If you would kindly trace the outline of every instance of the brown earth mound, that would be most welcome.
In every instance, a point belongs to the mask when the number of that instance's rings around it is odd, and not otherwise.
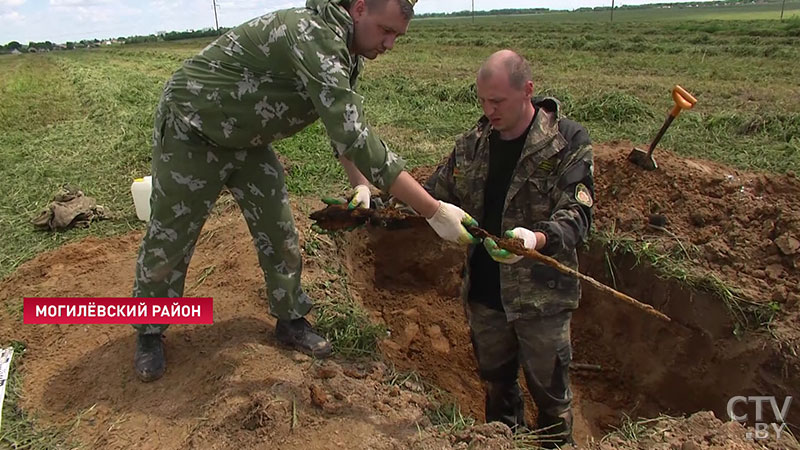
[[[679,158],[668,152],[655,153],[660,168],[655,171],[645,171],[626,161],[627,144],[597,145],[596,167],[598,196],[595,220],[597,228],[607,231],[613,230],[652,240],[670,253],[687,255],[695,265],[717,275],[732,286],[738,288],[745,298],[758,302],[774,301],[789,308],[796,308],[800,295],[800,214],[796,206],[800,193],[800,181],[793,175],[772,175],[748,173],[711,162]],[[652,223],[660,224],[672,234],[653,228]]]
[[[395,449],[415,448],[446,449],[469,445],[473,448],[494,448],[480,432],[455,441],[433,429],[426,414],[430,401],[414,384],[389,385],[390,370],[382,363],[338,359],[321,363],[279,346],[273,337],[274,319],[268,314],[262,277],[247,227],[238,211],[229,211],[210,220],[204,228],[187,279],[186,296],[201,294],[214,297],[214,326],[172,326],[164,336],[169,368],[163,378],[151,384],[140,383],[133,374],[134,330],[127,325],[23,325],[20,312],[23,296],[128,296],[141,232],[110,239],[89,238],[36,257],[0,283],[0,300],[7,307],[0,309],[0,342],[15,340],[26,343],[26,352],[14,358],[24,376],[24,396],[19,405],[43,425],[75,426],[69,437],[90,448],[115,449],[251,448],[312,449],[348,448]],[[303,279],[310,283],[329,275],[309,257]],[[298,226],[305,231],[309,223],[301,215]]]
[[[722,422],[709,412],[699,412],[684,419],[667,417],[653,419],[643,423],[641,428],[630,428],[636,432],[626,434],[618,432],[612,434],[602,441],[588,445],[586,449],[597,450],[672,450],[676,449],[685,450],[718,450],[785,449],[793,447],[772,441],[768,441],[757,443],[747,439],[747,433],[753,431],[744,428],[736,422]]]

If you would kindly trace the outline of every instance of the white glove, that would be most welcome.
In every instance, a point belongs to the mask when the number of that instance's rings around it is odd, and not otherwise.
[[[433,229],[441,238],[450,242],[456,242],[463,245],[474,244],[481,242],[466,230],[465,226],[478,226],[477,221],[459,207],[445,202],[439,201],[439,207],[433,217],[427,220],[429,224]]]
[[[365,185],[361,184],[354,187],[354,194],[348,204],[348,209],[354,209],[358,207],[362,207],[368,209],[370,208],[370,203],[371,195],[369,187]]]
[[[491,257],[497,262],[507,264],[514,264],[523,259],[523,256],[517,255],[499,247],[493,239],[489,238],[484,240],[484,246]],[[505,237],[513,239],[522,239],[524,247],[528,249],[535,249],[537,243],[537,239],[533,231],[520,227],[506,231]]]

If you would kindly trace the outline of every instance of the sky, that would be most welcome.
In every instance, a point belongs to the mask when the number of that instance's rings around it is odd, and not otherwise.
[[[49,41],[56,43],[86,39],[101,39],[135,35],[148,35],[163,31],[180,31],[215,27],[213,0],[0,0],[0,44],[16,41],[21,43]],[[217,13],[220,26],[231,27],[273,10],[304,5],[306,0],[217,0]],[[564,10],[572,10],[578,8],[610,5],[610,0],[541,0],[534,2],[527,0],[475,0],[475,10],[485,10],[507,8],[546,8]],[[416,13],[445,12],[467,10],[471,8],[471,0],[419,0],[415,8]],[[615,5],[653,3],[655,0],[619,0]]]

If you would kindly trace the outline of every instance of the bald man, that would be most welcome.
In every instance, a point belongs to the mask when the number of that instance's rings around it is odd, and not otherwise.
[[[435,198],[458,205],[493,234],[522,239],[526,247],[550,256],[575,269],[579,266],[575,247],[584,240],[591,225],[594,197],[592,148],[588,133],[581,125],[564,117],[558,100],[551,97],[533,98],[534,87],[529,64],[514,51],[505,50],[492,54],[477,73],[477,92],[484,114],[473,128],[460,137],[448,159],[426,182],[425,187]],[[486,385],[486,422],[501,421],[515,430],[525,427],[523,401],[517,375],[521,365],[538,412],[537,428],[547,428],[544,433],[558,435],[549,445],[554,446],[572,442],[571,391],[569,387],[568,371],[571,358],[570,325],[572,311],[578,307],[581,286],[576,278],[564,275],[549,266],[508,253],[490,239],[469,247],[462,292],[480,375]]]

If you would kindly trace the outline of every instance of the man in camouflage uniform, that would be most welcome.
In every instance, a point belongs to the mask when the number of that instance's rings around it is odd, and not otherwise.
[[[472,129],[459,138],[449,158],[428,180],[425,187],[434,197],[460,206],[493,234],[523,239],[525,245],[577,269],[576,247],[586,236],[591,224],[593,197],[593,155],[589,135],[582,126],[564,117],[555,98],[532,98],[533,86],[528,62],[512,51],[505,50],[494,54],[482,65],[477,78],[477,92],[485,114]],[[480,375],[487,385],[485,411],[487,421],[501,421],[513,428],[524,426],[523,402],[517,376],[520,364],[538,411],[538,428],[548,427],[545,433],[558,435],[551,444],[561,444],[572,441],[571,393],[567,376],[571,357],[570,322],[572,311],[579,305],[580,285],[576,278],[564,275],[551,267],[501,250],[493,239],[485,239],[482,245],[469,247],[462,292]]]
[[[354,90],[365,57],[371,59],[393,47],[396,38],[406,32],[415,0],[310,0],[305,8],[281,10],[261,16],[230,30],[193,57],[185,61],[166,84],[156,112],[153,140],[151,218],[138,255],[133,293],[137,297],[178,297],[183,294],[186,272],[200,232],[223,186],[227,186],[240,206],[254,240],[266,283],[271,315],[277,316],[276,335],[279,341],[319,358],[331,354],[330,343],[315,332],[305,318],[313,303],[300,287],[302,264],[283,168],[269,143],[294,134],[320,118],[324,124],[336,156],[342,164],[354,189],[350,207],[369,207],[369,183],[388,192],[424,215],[437,234],[448,241],[470,243],[475,241],[462,224],[475,222],[458,207],[432,198],[404,169],[404,161],[389,149],[366,123],[362,97]],[[160,378],[166,368],[161,337],[167,325],[139,325],[134,367],[143,382]]]

